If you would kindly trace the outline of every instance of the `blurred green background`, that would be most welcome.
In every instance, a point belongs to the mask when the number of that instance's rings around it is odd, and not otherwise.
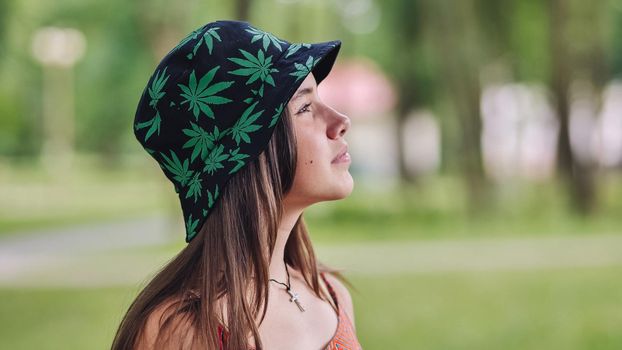
[[[354,193],[345,200],[316,204],[304,213],[320,260],[343,269],[358,290],[352,291],[359,339],[366,349],[622,349],[622,51],[622,0],[335,0],[137,1],[0,0],[0,349],[108,349],[123,314],[140,288],[184,246],[181,210],[172,185],[135,139],[132,131],[135,108],[147,80],[160,59],[189,32],[212,20],[240,18],[291,42],[344,41],[340,56],[331,74],[319,87],[323,100],[350,116],[353,125],[346,136],[353,161]]]

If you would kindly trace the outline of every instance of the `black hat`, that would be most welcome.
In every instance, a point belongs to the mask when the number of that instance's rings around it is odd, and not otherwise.
[[[223,20],[205,24],[188,35],[162,59],[151,76],[138,104],[134,122],[134,134],[143,147],[158,163],[178,194],[182,208],[186,232],[186,243],[195,237],[230,178],[266,148],[276,124],[291,97],[309,73],[313,73],[318,84],[327,76],[332,67],[341,46],[340,40],[316,43],[291,43],[252,26],[247,22]]]

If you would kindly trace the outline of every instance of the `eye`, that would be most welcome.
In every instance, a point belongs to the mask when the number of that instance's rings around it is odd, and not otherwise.
[[[299,114],[310,111],[308,108],[309,106],[310,108],[311,103],[307,103],[302,106],[302,108],[295,114]]]

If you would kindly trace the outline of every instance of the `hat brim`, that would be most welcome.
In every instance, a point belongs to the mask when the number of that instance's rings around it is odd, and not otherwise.
[[[283,94],[275,99],[283,101],[287,104],[295,92],[300,86],[308,74],[302,75],[298,68],[302,66],[308,67],[310,62],[312,67],[308,73],[312,73],[318,85],[328,76],[335,62],[341,47],[341,40],[334,40],[325,42],[306,44],[310,47],[301,46],[302,44],[291,44],[284,52],[284,53],[275,64],[278,69],[286,74],[281,76],[292,77],[291,81],[279,82],[290,87]],[[296,46],[300,48],[290,55],[286,54]]]

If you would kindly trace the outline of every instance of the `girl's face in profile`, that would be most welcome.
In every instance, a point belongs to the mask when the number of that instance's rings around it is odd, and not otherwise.
[[[313,74],[309,74],[292,97],[287,106],[295,130],[297,142],[297,166],[293,186],[285,200],[290,204],[305,207],[317,202],[346,198],[353,190],[353,179],[349,172],[350,158],[347,152],[342,156],[343,152],[347,150],[347,143],[344,137],[350,126],[350,119],[322,102],[318,95],[316,81]]]

